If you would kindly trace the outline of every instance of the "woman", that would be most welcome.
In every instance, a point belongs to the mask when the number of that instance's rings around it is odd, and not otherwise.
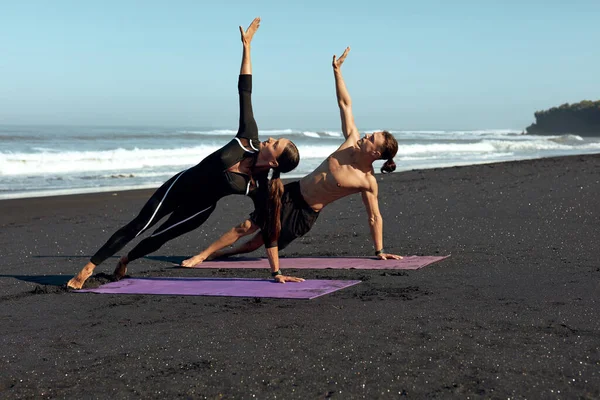
[[[230,194],[250,195],[264,217],[264,241],[273,277],[280,283],[299,281],[303,279],[283,276],[279,270],[277,242],[280,229],[280,212],[283,187],[278,175],[295,169],[299,162],[299,154],[297,148],[290,140],[282,138],[277,140],[270,138],[264,142],[258,142],[258,130],[251,106],[252,74],[250,54],[250,43],[260,24],[260,18],[255,18],[246,31],[240,26],[243,54],[238,86],[240,105],[239,129],[236,137],[223,147],[210,155],[195,166],[181,172],[171,178],[156,191],[144,206],[136,218],[116,232],[96,253],[78,274],[67,283],[69,288],[80,289],[92,273],[95,267],[120,250],[130,241],[154,225],[162,218],[170,214],[169,218],[150,236],[144,239],[126,255],[120,258],[114,273],[117,280],[125,275],[128,263],[155,251],[168,241],[193,230],[203,224],[214,210],[219,199]],[[273,172],[270,182],[267,175],[272,168]]]

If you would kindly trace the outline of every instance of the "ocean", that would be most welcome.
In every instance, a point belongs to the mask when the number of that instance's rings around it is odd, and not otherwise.
[[[236,133],[235,129],[191,128],[119,127],[65,126],[14,126],[0,125],[0,199],[32,197],[157,187],[177,172],[196,164],[206,156],[228,142]],[[519,130],[495,129],[459,131],[447,130],[425,131],[389,130],[399,141],[399,150],[395,159],[397,171],[476,164],[564,155],[600,153],[600,138],[585,138],[575,135],[549,136],[523,135]],[[283,177],[301,177],[310,172],[344,141],[340,130],[305,130],[288,128],[260,131],[260,139],[283,137],[293,140],[300,150],[301,160],[299,167]],[[375,162],[376,173],[384,162]]]

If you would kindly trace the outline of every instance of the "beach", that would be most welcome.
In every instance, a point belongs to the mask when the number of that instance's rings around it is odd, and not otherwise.
[[[366,214],[359,194],[326,206],[310,233],[281,252],[281,268],[285,273],[309,279],[359,279],[362,283],[312,300],[294,300],[184,296],[106,295],[73,292],[61,286],[77,272],[114,231],[134,217],[153,190],[138,190],[64,196],[0,200],[0,250],[3,260],[0,275],[0,398],[206,398],[210,399],[439,398],[600,398],[600,155],[595,154],[399,172],[377,176],[386,252],[404,255],[451,255],[446,259],[416,271],[354,270],[286,270],[286,258],[317,256],[362,256],[374,254]],[[220,201],[216,211],[200,229],[171,241],[153,255],[130,264],[128,274],[133,277],[269,277],[266,261],[264,270],[198,270],[173,268],[173,261],[195,254],[230,227],[244,220],[253,207],[249,197],[231,196]],[[116,265],[116,256],[98,267],[88,286],[104,283]]]

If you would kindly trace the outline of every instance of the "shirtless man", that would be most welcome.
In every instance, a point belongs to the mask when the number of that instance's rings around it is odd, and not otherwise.
[[[299,181],[289,183],[285,186],[281,211],[281,231],[278,243],[279,249],[283,249],[295,239],[306,234],[315,222],[321,210],[330,203],[349,195],[360,192],[366,209],[376,257],[380,259],[401,259],[401,256],[385,253],[383,246],[383,223],[378,204],[378,186],[372,165],[375,160],[383,159],[387,160],[380,170],[385,173],[395,171],[395,165],[393,160],[398,148],[397,140],[387,131],[376,132],[360,137],[353,118],[351,100],[342,76],[341,67],[351,48],[347,48],[339,59],[334,54],[332,63],[336,87],[336,93],[341,116],[342,129],[345,139],[344,143],[322,163],[319,167]],[[263,217],[256,211],[251,214],[250,218],[226,233],[199,254],[182,262],[183,267],[193,267],[208,259],[251,252],[263,245],[263,239],[259,231],[249,242],[228,250],[218,251],[234,243],[242,237],[257,232]]]

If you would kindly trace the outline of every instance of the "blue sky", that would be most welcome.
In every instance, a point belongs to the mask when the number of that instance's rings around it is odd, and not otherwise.
[[[3,1],[0,24],[0,124],[54,124],[149,125],[233,128],[237,125],[237,99],[236,84],[241,55],[238,25],[247,26],[256,15],[263,19],[253,44],[254,110],[260,128],[340,129],[330,58],[350,45],[352,49],[342,70],[353,101],[356,122],[360,129],[450,129],[523,128],[533,121],[533,111],[568,102],[600,99],[600,54],[597,50],[600,36],[600,1],[559,0],[353,1],[306,0],[291,3],[279,0],[246,2],[232,1],[19,1]]]

